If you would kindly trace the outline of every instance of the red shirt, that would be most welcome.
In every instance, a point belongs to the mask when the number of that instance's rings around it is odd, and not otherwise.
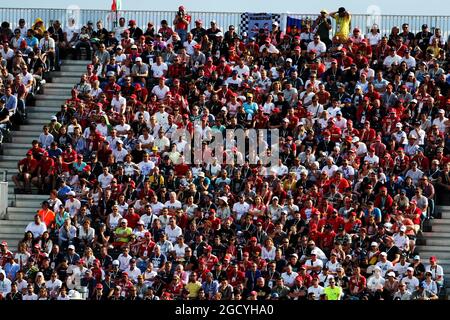
[[[34,173],[38,166],[40,162],[33,158],[29,160],[27,158],[23,158],[25,159],[20,160],[18,164],[20,166],[22,166],[22,172],[25,173]]]
[[[54,161],[53,159],[48,157],[47,160],[41,159],[40,163],[39,161],[40,174],[42,175],[46,175],[53,174],[54,165]]]

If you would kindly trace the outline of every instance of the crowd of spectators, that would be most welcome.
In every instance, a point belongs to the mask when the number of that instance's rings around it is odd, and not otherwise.
[[[28,225],[17,249],[1,242],[0,263],[0,299],[13,300],[83,299],[100,300],[189,300],[264,300],[268,299],[317,300],[383,300],[437,299],[444,282],[444,273],[435,256],[423,262],[415,245],[424,223],[438,215],[434,205],[447,202],[450,188],[449,129],[448,110],[449,105],[448,44],[437,25],[432,33],[426,24],[418,34],[410,33],[408,24],[393,26],[391,34],[382,35],[375,24],[367,35],[351,24],[351,15],[343,8],[329,14],[325,9],[316,18],[284,33],[275,21],[269,34],[262,28],[255,37],[237,33],[233,25],[224,30],[213,21],[205,28],[202,20],[195,20],[195,28],[188,30],[191,16],[181,5],[173,21],[162,20],[159,27],[150,22],[145,30],[122,17],[113,30],[106,30],[100,20],[94,28],[92,21],[78,31],[74,19],[63,31],[58,21],[46,30],[39,21],[28,31],[20,21],[15,33],[2,30],[2,80],[15,81],[7,66],[15,70],[17,54],[45,51],[50,69],[58,67],[59,56],[82,60],[83,50],[91,62],[59,112],[52,117],[18,166],[19,172],[14,178],[18,193],[31,193],[34,185],[40,193],[51,194]],[[221,163],[222,156],[209,148],[211,134],[231,129],[279,129],[279,143],[269,144],[267,152],[276,147],[280,160],[268,167],[249,161],[249,154],[239,154],[237,146],[222,151],[233,155],[231,163]],[[188,135],[202,134],[202,154],[211,154],[213,162],[186,163],[186,135],[174,140],[176,129],[184,129]],[[332,27],[331,18],[336,20],[336,31]]]

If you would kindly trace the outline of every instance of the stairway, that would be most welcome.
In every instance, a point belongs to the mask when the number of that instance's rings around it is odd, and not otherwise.
[[[19,240],[23,238],[25,228],[29,222],[33,221],[33,217],[36,211],[40,209],[41,202],[48,199],[48,195],[37,195],[37,189],[33,187],[33,194],[14,194],[14,184],[12,180],[12,176],[17,174],[17,165],[18,161],[24,158],[27,151],[31,146],[31,141],[38,138],[42,131],[43,125],[48,124],[52,115],[54,115],[60,110],[60,106],[70,97],[71,90],[79,80],[81,75],[86,72],[86,65],[90,62],[81,60],[82,61],[63,60],[61,67],[61,71],[51,73],[51,82],[46,82],[44,90],[44,94],[36,96],[36,101],[35,106],[28,106],[27,111],[28,115],[27,124],[21,125],[20,130],[12,132],[12,143],[4,143],[3,155],[0,155],[0,173],[7,169],[8,193],[8,208],[5,220],[0,220],[0,241],[7,241],[10,248],[16,252]]]
[[[450,301],[450,206],[436,206],[436,212],[442,212],[442,219],[435,219],[431,220],[431,232],[423,232],[423,236],[425,240],[425,244],[417,247],[423,264],[428,264],[430,256],[436,256],[438,260],[438,264],[442,266],[444,273],[445,281],[447,289],[447,297]]]

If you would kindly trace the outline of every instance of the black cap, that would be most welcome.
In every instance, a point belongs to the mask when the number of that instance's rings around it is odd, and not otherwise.
[[[422,27],[422,29],[424,29],[428,28],[428,25],[427,24],[423,24]]]
[[[347,10],[343,7],[341,7],[338,9],[338,13],[342,13],[346,11]]]

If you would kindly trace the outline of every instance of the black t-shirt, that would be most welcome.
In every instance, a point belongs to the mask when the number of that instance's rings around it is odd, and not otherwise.
[[[266,285],[262,286],[264,287],[255,286],[254,291],[258,292],[257,293],[257,299],[260,300],[266,300],[271,291],[271,289]]]
[[[0,121],[4,120],[5,119],[9,116],[9,112],[6,107],[3,107],[0,111]]]
[[[396,246],[395,245],[388,249],[386,247],[387,259],[387,260],[391,261],[395,260],[397,254],[399,255],[401,254],[401,250]]]

